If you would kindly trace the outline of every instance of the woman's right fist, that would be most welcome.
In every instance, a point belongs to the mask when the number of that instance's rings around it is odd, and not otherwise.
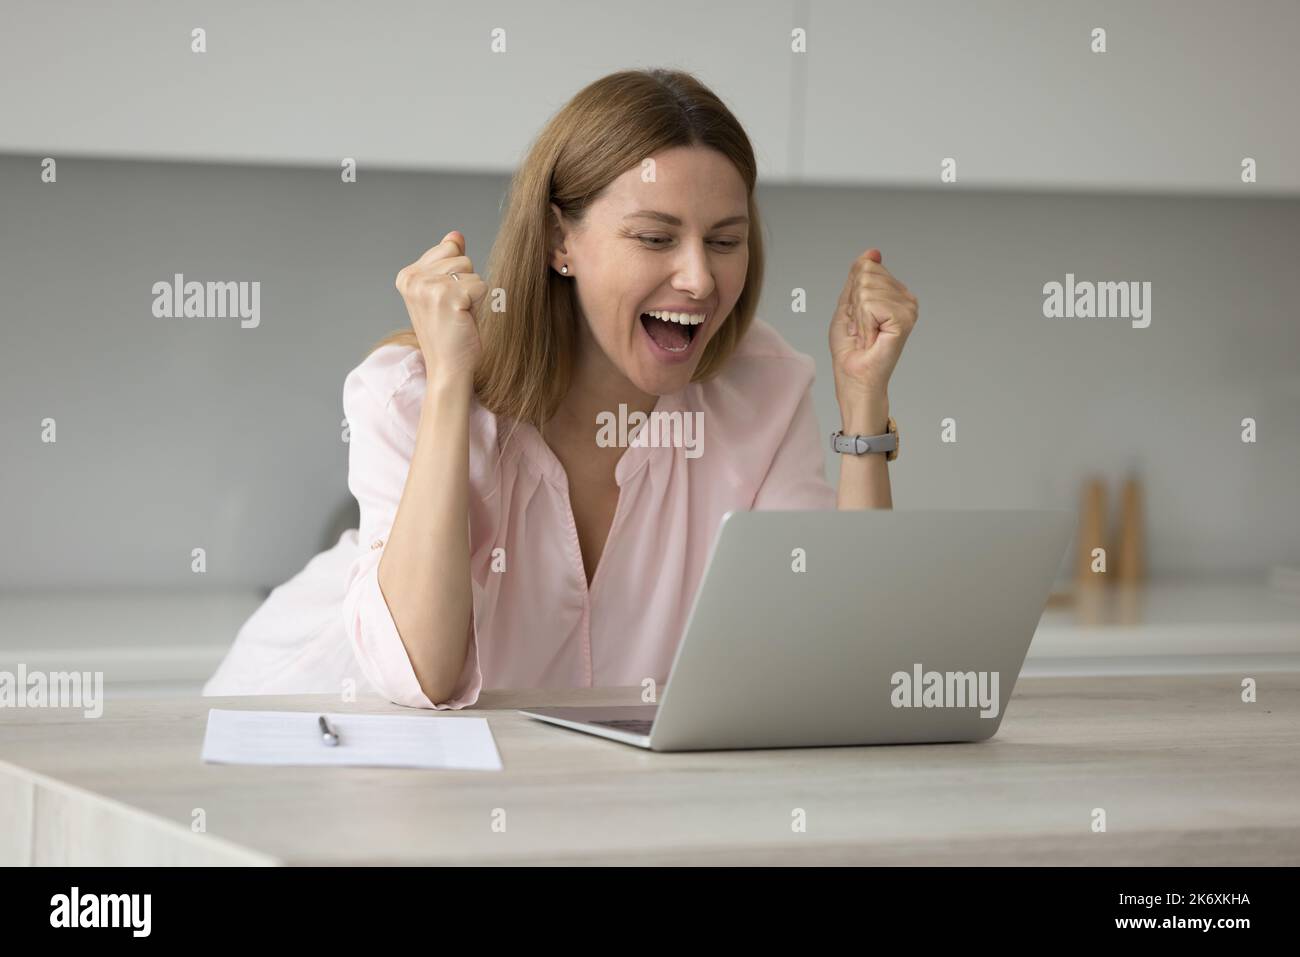
[[[482,348],[473,311],[486,292],[486,283],[474,272],[471,260],[464,255],[465,241],[460,231],[454,230],[447,234],[439,244],[425,252],[418,260],[400,270],[394,283],[404,301],[425,362],[427,376],[472,376]]]

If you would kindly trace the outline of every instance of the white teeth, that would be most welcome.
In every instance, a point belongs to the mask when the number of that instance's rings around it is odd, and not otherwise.
[[[705,320],[706,314],[693,314],[656,310],[646,313],[652,317],[667,321],[671,321],[686,325],[699,325]]]

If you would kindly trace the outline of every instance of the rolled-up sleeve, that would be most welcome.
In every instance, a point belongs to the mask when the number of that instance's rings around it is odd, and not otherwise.
[[[835,510],[838,506],[838,492],[827,482],[820,430],[812,397],[814,366],[810,357],[799,363],[805,373],[797,378],[795,392],[799,397],[788,425],[772,460],[771,465],[756,494],[752,507],[753,511],[799,510]]]
[[[348,569],[342,611],[345,628],[361,670],[377,691],[395,703],[409,707],[443,710],[464,708],[477,702],[482,683],[477,646],[477,616],[472,614],[465,665],[451,696],[446,702],[432,702],[422,689],[378,582],[378,568],[401,498],[415,446],[414,427],[402,422],[392,403],[393,393],[386,389],[375,390],[364,364],[347,375],[343,391],[343,407],[349,430],[348,487],[358,502],[360,513],[358,537],[361,550]]]

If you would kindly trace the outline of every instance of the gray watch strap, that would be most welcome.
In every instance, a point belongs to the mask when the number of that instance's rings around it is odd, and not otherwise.
[[[852,435],[844,435],[841,430],[831,434],[831,447],[835,452],[859,455],[870,453],[887,453],[896,449],[898,444],[898,436],[892,432],[874,436]]]

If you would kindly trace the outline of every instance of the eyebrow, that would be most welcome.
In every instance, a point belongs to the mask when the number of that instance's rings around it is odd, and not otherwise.
[[[653,210],[639,210],[624,217],[625,219],[638,218],[648,218],[657,220],[673,226],[681,226],[682,222],[679,218],[664,212]],[[749,223],[749,218],[743,215],[726,218],[714,224],[711,228],[716,229],[720,227],[737,223]]]

